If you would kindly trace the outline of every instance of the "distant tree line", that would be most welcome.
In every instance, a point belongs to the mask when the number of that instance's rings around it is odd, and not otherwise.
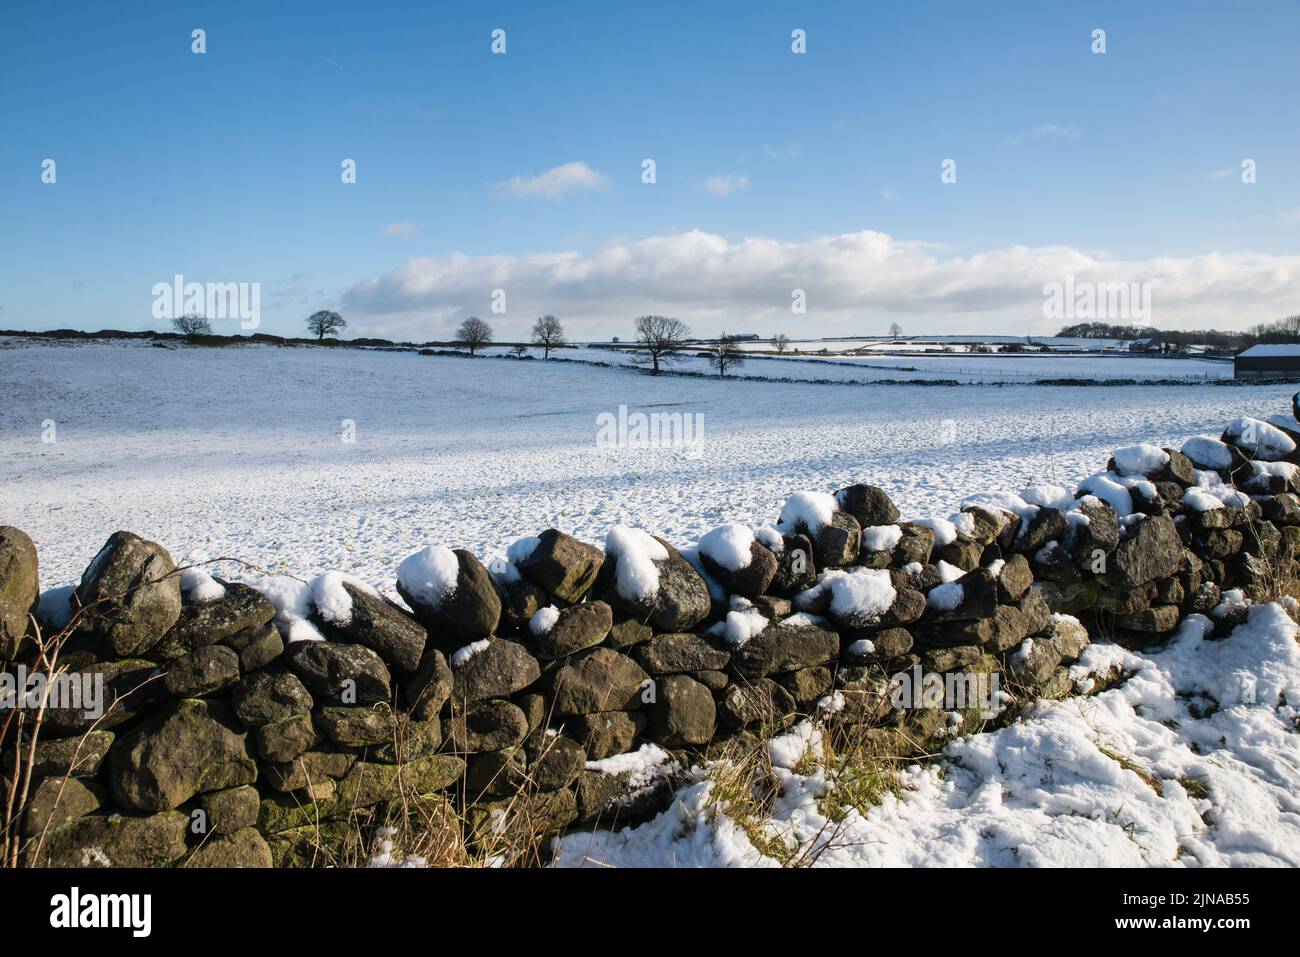
[[[1291,342],[1300,341],[1300,313],[1269,323],[1259,324],[1250,328],[1248,334],[1257,342],[1271,343],[1276,342]]]
[[[1300,342],[1300,313],[1278,320],[1253,326],[1246,331],[1198,330],[1162,330],[1148,326],[1121,325],[1098,322],[1087,322],[1063,327],[1056,335],[1060,337],[1131,340],[1149,338],[1160,344],[1167,351],[1179,351],[1191,346],[1200,346],[1219,351],[1234,351],[1256,343]]]
[[[1080,323],[1064,327],[1056,335],[1060,337],[1073,338],[1120,339],[1136,339],[1149,337],[1160,332],[1155,327],[1110,324],[1095,321]]]

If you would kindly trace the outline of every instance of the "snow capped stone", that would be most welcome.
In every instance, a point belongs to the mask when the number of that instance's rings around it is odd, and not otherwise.
[[[759,543],[766,547],[778,556],[782,554],[784,546],[784,540],[780,530],[772,526],[765,526],[755,531],[755,536]]]
[[[1134,513],[1133,501],[1129,489],[1119,482],[1114,474],[1109,472],[1099,472],[1080,483],[1079,488],[1081,492],[1093,495],[1110,505],[1121,519]]]
[[[817,615],[804,612],[797,612],[790,615],[781,621],[781,624],[793,627],[812,627],[827,628],[831,625],[824,617]]]
[[[338,572],[327,572],[316,577],[312,584],[312,601],[319,615],[325,621],[342,626],[350,625],[352,614],[352,598],[342,586],[346,583],[357,589],[379,598],[379,593],[371,586],[350,575]]]
[[[1187,439],[1182,445],[1181,450],[1193,464],[1207,469],[1226,470],[1232,466],[1233,457],[1228,445],[1214,436],[1198,436]]]
[[[755,608],[751,608],[729,611],[723,621],[716,624],[710,628],[710,633],[723,638],[731,648],[739,648],[763,631],[768,626],[768,619]]]
[[[667,560],[670,556],[664,546],[648,533],[640,529],[623,526],[615,526],[607,533],[605,545],[606,554],[617,559],[616,588],[619,596],[628,601],[641,601],[651,599],[657,594],[659,586],[659,572],[652,562]]]
[[[1020,497],[1025,503],[1040,507],[1050,507],[1065,512],[1074,507],[1075,502],[1074,495],[1066,488],[1056,485],[1032,485],[1021,491]]]
[[[1159,447],[1149,444],[1139,444],[1114,450],[1113,457],[1117,472],[1122,476],[1145,476],[1157,472],[1169,463],[1169,454]]]
[[[862,529],[862,548],[866,551],[880,552],[893,550],[902,538],[902,528],[897,525],[884,525],[882,526],[869,526]]]
[[[657,744],[645,743],[637,750],[597,760],[586,761],[586,770],[609,774],[628,774],[627,788],[634,789],[646,786],[665,773],[674,762],[671,755]]]
[[[698,545],[700,554],[706,556],[725,569],[735,572],[748,567],[752,559],[751,549],[755,539],[754,533],[746,526],[735,523],[730,523],[715,528],[700,538]]]
[[[934,532],[936,546],[943,546],[951,543],[957,539],[957,529],[951,521],[938,517],[931,517],[916,520],[913,524],[930,528]]]
[[[1233,444],[1249,453],[1254,457],[1268,461],[1280,459],[1295,451],[1295,442],[1284,432],[1267,422],[1251,417],[1241,417],[1234,420],[1225,428],[1224,437]]]
[[[253,586],[265,596],[276,610],[275,622],[286,642],[325,640],[319,630],[308,620],[313,611],[313,589],[311,584],[286,575],[268,575],[254,582]]]
[[[429,546],[409,556],[399,564],[397,576],[401,586],[413,599],[433,607],[438,607],[455,593],[459,572],[459,562],[455,553],[445,546]]]
[[[471,643],[460,648],[451,654],[448,660],[450,665],[453,669],[461,667],[477,654],[487,650],[490,644],[490,639],[485,638]]]
[[[934,587],[927,595],[927,608],[944,612],[953,610],[960,606],[965,597],[963,586],[956,581],[952,581]]]
[[[526,536],[518,539],[507,548],[507,558],[509,562],[516,565],[525,561],[531,556],[540,544],[540,536]]]
[[[976,518],[972,513],[966,512],[957,512],[950,516],[948,520],[958,535],[969,537],[975,533],[977,525]]]
[[[862,568],[834,569],[819,574],[816,585],[798,596],[805,607],[829,590],[831,613],[840,619],[864,624],[883,615],[893,604],[896,594],[888,571]]]
[[[963,506],[973,506],[978,505],[986,508],[1008,512],[1026,518],[1030,518],[1037,513],[1039,507],[1042,503],[1031,501],[1023,492],[1019,495],[1007,492],[981,492],[969,496],[962,501]],[[1032,491],[1032,488],[1024,491]]]
[[[506,559],[495,558],[487,563],[486,567],[493,580],[499,584],[506,585],[523,581],[524,577],[513,563]]]
[[[1207,511],[1224,508],[1223,501],[1201,488],[1189,488],[1184,492],[1183,501],[1185,506],[1196,511]]]
[[[529,631],[536,637],[540,637],[550,632],[560,617],[560,611],[555,605],[549,605],[538,610],[531,618],[529,622]]]
[[[941,581],[945,583],[953,582],[962,577],[966,572],[962,569],[945,561],[940,560],[936,565]]]
[[[217,581],[202,567],[187,567],[180,572],[180,589],[191,602],[200,603],[217,600],[223,597],[226,593],[225,587]]]
[[[788,497],[780,513],[778,527],[787,532],[792,532],[802,529],[814,534],[824,526],[831,523],[833,515],[838,509],[838,502],[833,494],[819,492],[795,492]]]

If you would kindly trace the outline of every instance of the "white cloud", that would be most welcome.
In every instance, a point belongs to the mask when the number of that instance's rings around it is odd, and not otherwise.
[[[495,184],[494,189],[497,195],[515,197],[537,197],[556,199],[580,190],[603,189],[609,184],[605,175],[593,169],[585,161],[573,161],[556,166],[532,177],[515,176],[509,180]]]
[[[1284,222],[1300,223],[1300,208],[1284,211],[1280,213],[1280,217]]]
[[[1226,179],[1232,177],[1236,171],[1230,168],[1225,168],[1223,169],[1216,170],[1211,174],[1211,178],[1216,181]]]
[[[1073,276],[1077,282],[1145,282],[1151,284],[1151,324],[1165,328],[1198,327],[1239,328],[1295,312],[1300,276],[1300,256],[1245,253],[1121,260],[1065,246],[1012,246],[956,257],[939,245],[866,231],[793,242],[757,237],[733,242],[717,234],[695,231],[610,242],[590,252],[560,251],[533,254],[415,258],[383,274],[356,284],[344,296],[345,307],[366,320],[369,333],[429,338],[429,317],[449,328],[469,313],[486,314],[493,288],[507,291],[510,315],[496,320],[504,332],[515,322],[521,335],[533,316],[549,311],[574,324],[574,334],[613,335],[638,315],[655,311],[678,316],[703,333],[731,325],[784,328],[792,334],[855,334],[894,318],[930,332],[998,332],[1006,334],[1050,334],[1063,323],[1043,318],[1043,285]],[[794,288],[807,292],[808,314],[794,317],[789,306]]]
[[[748,177],[743,175],[720,175],[710,177],[703,182],[704,190],[717,197],[726,197],[735,191],[747,188],[749,184]]]
[[[408,238],[414,236],[420,229],[419,224],[411,221],[399,221],[388,224],[380,234],[380,238]]]
[[[881,190],[881,199],[885,201],[892,201],[898,197],[898,193],[896,189],[892,187],[886,187]]]
[[[1046,138],[1069,139],[1075,139],[1082,135],[1080,131],[1074,127],[1062,126],[1055,124],[1046,124],[1022,131],[1003,141],[1003,146],[1018,146],[1029,141],[1036,141]]]

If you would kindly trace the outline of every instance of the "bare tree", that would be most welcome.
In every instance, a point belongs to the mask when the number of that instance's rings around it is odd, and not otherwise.
[[[565,346],[567,342],[561,322],[555,317],[549,314],[536,320],[532,330],[532,342],[544,349],[544,358],[549,358],[549,352],[553,349]]]
[[[472,357],[478,348],[492,342],[493,334],[490,326],[487,322],[476,317],[470,317],[463,321],[456,333],[456,341],[468,348]]]
[[[654,315],[638,317],[635,321],[638,363],[643,365],[649,362],[652,374],[658,375],[661,370],[661,364],[679,360],[689,338],[690,330],[686,324],[675,318]]]
[[[891,338],[896,339],[902,336],[903,331],[901,326],[896,321],[889,326],[888,334]]]
[[[188,337],[212,334],[212,329],[208,320],[204,317],[197,314],[191,313],[171,320],[176,331]]]
[[[720,378],[725,377],[727,370],[743,364],[745,359],[744,353],[735,337],[723,332],[716,342],[709,345],[706,354],[710,365],[718,374]]]
[[[341,330],[347,327],[346,321],[336,312],[325,310],[314,312],[307,320],[307,325],[310,332],[315,335],[318,341],[323,341],[325,336],[338,336]]]
[[[771,342],[774,349],[779,353],[784,353],[789,346],[789,341],[787,336],[781,332],[772,337]]]
[[[1283,342],[1300,338],[1300,313],[1272,322],[1259,324],[1250,328],[1249,333],[1253,338],[1263,340],[1267,342]]]
[[[528,346],[521,344],[517,344],[512,347],[511,351],[517,359],[523,359],[527,354],[528,350]]]

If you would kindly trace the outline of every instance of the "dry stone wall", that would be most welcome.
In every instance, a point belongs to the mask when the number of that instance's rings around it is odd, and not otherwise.
[[[1004,687],[1041,697],[1073,693],[1068,667],[1093,639],[1144,647],[1164,641],[1188,613],[1209,614],[1224,635],[1251,601],[1269,600],[1292,579],[1300,551],[1300,504],[1296,480],[1300,424],[1288,417],[1236,420],[1220,436],[1191,439],[1179,450],[1140,445],[1118,451],[1105,469],[1071,489],[1037,486],[1017,495],[979,495],[948,520],[903,521],[885,489],[869,484],[791,495],[775,527],[722,526],[685,551],[637,529],[614,528],[602,549],[553,528],[515,544],[507,560],[485,565],[469,551],[432,546],[399,562],[395,589],[404,605],[341,573],[250,585],[176,567],[165,548],[125,531],[114,534],[89,564],[72,596],[39,595],[37,551],[23,531],[0,527],[0,719],[0,810],[22,808],[10,827],[27,865],[262,866],[313,864],[332,828],[373,829],[396,809],[435,822],[449,807],[478,834],[521,805],[538,832],[621,823],[660,809],[674,786],[673,772],[730,743],[773,734],[805,718],[841,727],[910,727],[921,740],[939,737],[960,717],[949,709],[898,699],[890,679],[903,673],[997,675]],[[39,718],[23,695],[50,666],[75,680],[60,689],[103,687],[102,715],[55,695]]]

